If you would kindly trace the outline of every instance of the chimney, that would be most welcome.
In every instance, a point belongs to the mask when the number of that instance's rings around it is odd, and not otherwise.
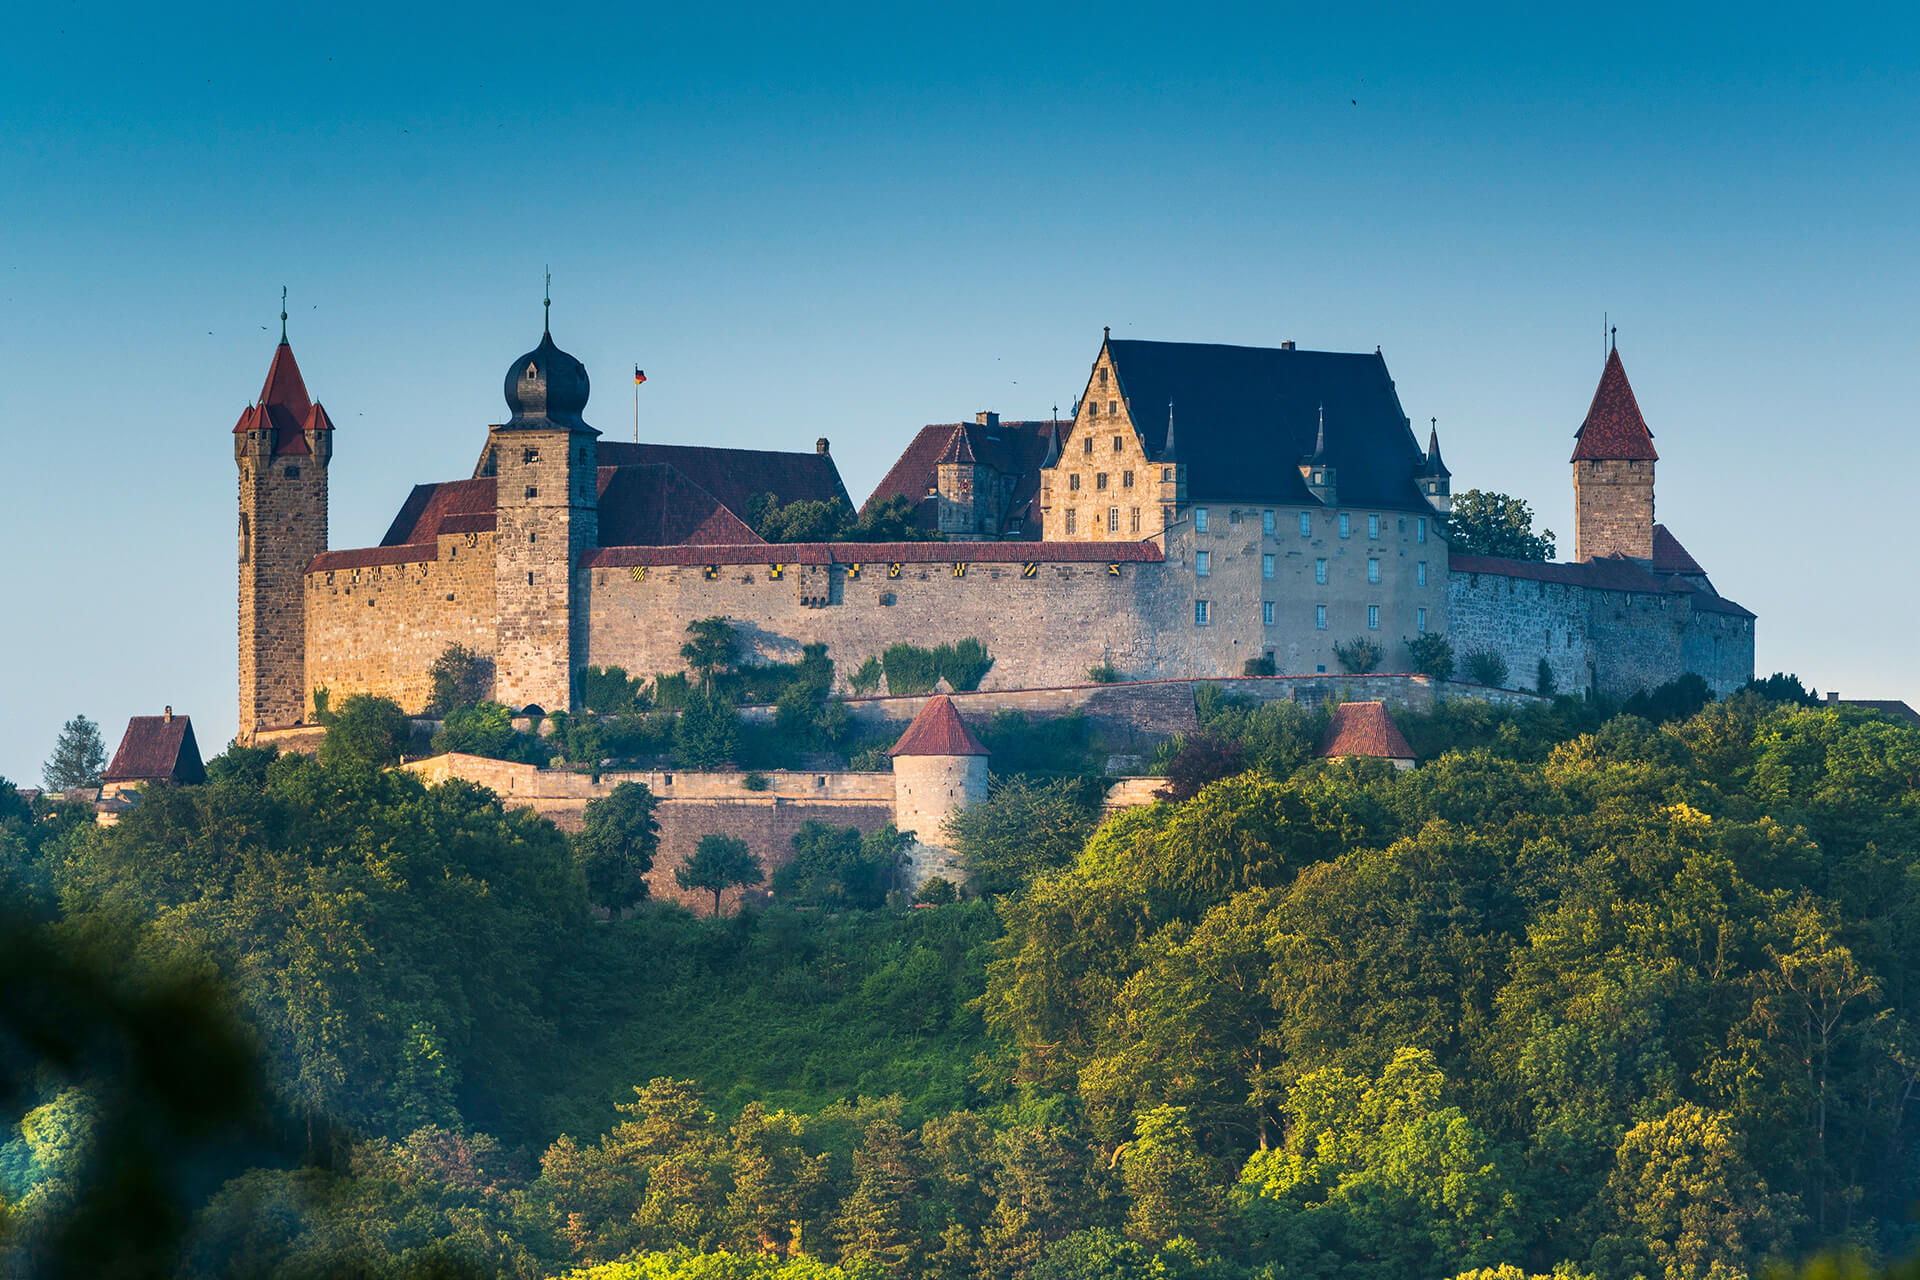
[[[1826,701],[1831,704],[1837,704],[1840,700],[1840,695],[1838,691],[1829,691],[1826,695]]]
[[[822,456],[827,456],[830,452],[829,440],[825,437],[821,437],[816,440],[816,454]]]
[[[1291,351],[1296,350],[1296,344],[1294,340],[1283,340],[1280,345],[1280,350]]]
[[[172,707],[168,705],[164,708],[163,723],[170,724],[173,717]]]
[[[991,428],[997,428],[999,424],[999,416],[997,412],[989,411],[981,411],[976,414],[976,424]]]

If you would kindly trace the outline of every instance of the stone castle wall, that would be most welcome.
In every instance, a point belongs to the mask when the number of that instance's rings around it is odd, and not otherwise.
[[[237,627],[239,703],[238,737],[245,743],[262,727],[296,724],[304,718],[306,637],[302,616],[304,567],[326,547],[328,528],[327,440],[318,432],[313,454],[272,458],[272,431],[250,432],[234,437],[239,480]]]
[[[1655,463],[1649,460],[1592,460],[1572,463],[1575,498],[1575,560],[1583,560],[1617,554],[1641,561],[1653,557],[1654,495]]]

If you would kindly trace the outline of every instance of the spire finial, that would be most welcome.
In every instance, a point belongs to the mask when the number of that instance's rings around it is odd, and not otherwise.
[[[286,308],[287,294],[287,287],[283,284],[282,297],[282,309],[280,316],[282,323],[282,333],[281,342],[284,346],[288,342],[287,331],[287,324],[288,316]]]
[[[1110,340],[1110,335],[1111,331],[1110,326],[1103,326],[1103,340]]]
[[[1617,351],[1617,326],[1610,326],[1609,335],[1611,342],[1611,350]]]
[[[543,299],[543,336],[550,336],[551,279],[550,266],[545,272],[545,291]]]

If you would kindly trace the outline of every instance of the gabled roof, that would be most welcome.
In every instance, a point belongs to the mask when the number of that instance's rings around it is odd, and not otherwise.
[[[1335,708],[1318,753],[1321,758],[1364,756],[1394,760],[1414,760],[1414,753],[1381,701],[1344,702]]]
[[[941,694],[930,699],[897,742],[887,753],[890,757],[911,756],[988,756],[990,752],[965,725],[949,696]]]
[[[837,498],[853,507],[830,454],[820,452],[804,453],[600,440],[596,453],[600,466],[651,465],[664,464],[675,468],[688,480],[724,504],[744,522],[748,517],[748,504],[757,496],[771,492],[783,506],[799,500],[824,501]]]
[[[1000,535],[1038,538],[1042,525],[1033,506],[1038,494],[1041,468],[1057,459],[1056,423],[1050,420],[1003,420],[992,426],[978,423],[931,424],[921,429],[865,502],[863,511],[900,496],[914,506],[917,528],[937,529],[937,501],[932,495],[941,463],[974,463],[1013,477],[1014,485]]]
[[[1920,727],[1920,713],[1902,700],[1858,699],[1839,699],[1841,705],[1864,707],[1877,711],[1909,726]]]
[[[1473,555],[1449,555],[1449,574],[1488,575],[1560,584],[1592,590],[1642,594],[1686,595],[1695,610],[1749,618],[1756,616],[1742,606],[1689,580],[1692,575],[1681,572],[1654,572],[1633,560],[1616,554],[1573,563],[1528,561]]]
[[[1571,461],[1624,460],[1657,461],[1657,453],[1616,349],[1610,351],[1586,418],[1576,434],[1577,442]]]
[[[1297,468],[1314,451],[1318,425],[1324,409],[1327,462],[1337,469],[1339,505],[1429,510],[1414,480],[1423,460],[1381,355],[1111,339],[1107,345],[1132,417],[1149,457],[1160,457],[1166,445],[1171,407],[1178,412],[1177,459],[1188,467],[1188,491],[1196,500],[1239,499],[1303,505],[1316,504]]]
[[[102,781],[126,783],[139,782],[198,784],[205,781],[206,775],[188,715],[173,715],[170,708],[165,715],[132,717]]]
[[[1651,566],[1654,572],[1705,576],[1705,570],[1662,524],[1655,524],[1654,531]]]
[[[715,497],[685,477],[676,467],[658,464],[598,468],[599,546],[753,543],[763,541],[737,516]]]
[[[384,547],[408,545],[432,545],[442,533],[490,532],[495,526],[497,481],[494,477],[415,485],[380,544]]]

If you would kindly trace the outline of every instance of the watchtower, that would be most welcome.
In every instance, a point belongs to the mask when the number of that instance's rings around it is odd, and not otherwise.
[[[1590,410],[1578,433],[1572,460],[1576,504],[1575,557],[1578,561],[1613,555],[1649,562],[1653,557],[1655,464],[1659,458],[1616,349],[1610,350]]]
[[[962,721],[950,697],[942,693],[930,699],[889,753],[895,781],[895,826],[913,837],[910,883],[914,889],[937,875],[959,884],[965,872],[946,843],[944,829],[947,819],[962,806],[985,800],[988,788],[988,750]]]
[[[283,332],[258,400],[243,411],[232,433],[238,474],[238,605],[239,741],[249,743],[260,728],[302,723],[306,712],[306,670],[305,569],[311,560],[326,549],[328,533],[328,472],[334,428],[321,405],[310,399],[286,335],[283,310]]]

